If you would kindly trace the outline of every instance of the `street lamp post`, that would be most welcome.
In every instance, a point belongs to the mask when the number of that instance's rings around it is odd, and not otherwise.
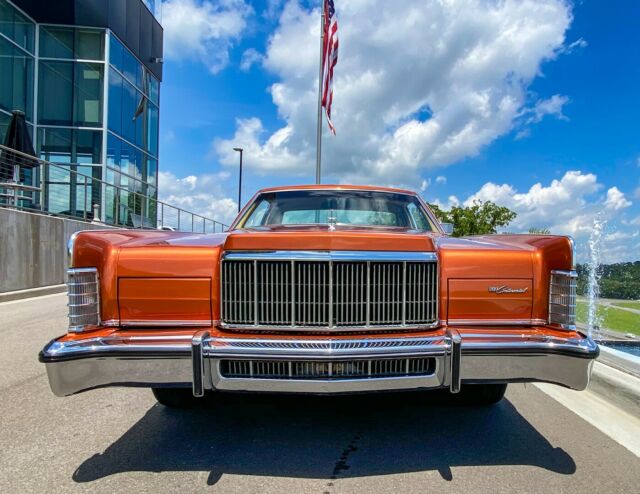
[[[241,208],[242,200],[241,202],[242,184],[242,179],[243,157],[243,148],[233,148],[235,152],[236,151],[239,152],[240,156],[239,171],[239,175],[238,198],[238,212],[240,212]]]

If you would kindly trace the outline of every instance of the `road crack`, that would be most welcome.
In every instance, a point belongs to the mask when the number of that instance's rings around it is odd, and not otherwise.
[[[332,488],[334,485],[334,481],[338,479],[341,474],[350,468],[349,461],[350,456],[358,450],[358,445],[362,437],[362,432],[358,432],[344,449],[335,464],[333,470],[331,477],[330,476],[331,481],[326,484],[327,488]],[[326,490],[323,494],[330,494],[330,490]]]

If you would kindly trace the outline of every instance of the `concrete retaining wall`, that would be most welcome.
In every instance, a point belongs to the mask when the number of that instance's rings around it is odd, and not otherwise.
[[[66,249],[67,241],[73,233],[80,230],[101,229],[106,227],[73,220],[8,209],[0,208],[0,293],[34,288],[64,283],[67,266],[67,254]]]

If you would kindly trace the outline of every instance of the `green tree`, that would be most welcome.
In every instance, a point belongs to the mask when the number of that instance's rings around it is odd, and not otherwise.
[[[450,211],[446,211],[434,204],[429,205],[441,223],[451,223],[454,225],[453,236],[459,237],[469,235],[495,234],[498,227],[503,227],[507,225],[516,218],[517,213],[505,207],[497,205],[490,201],[474,201],[471,206],[453,206]]]

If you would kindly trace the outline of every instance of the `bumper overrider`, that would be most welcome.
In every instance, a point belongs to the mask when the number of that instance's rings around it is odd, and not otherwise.
[[[192,387],[195,396],[202,396],[206,390],[312,393],[323,394],[445,388],[457,393],[462,385],[470,383],[548,382],[579,390],[587,388],[592,363],[599,353],[598,347],[592,339],[576,333],[566,337],[547,335],[521,328],[496,331],[449,329],[422,336],[366,337],[298,339],[254,336],[234,337],[213,337],[205,329],[186,336],[171,336],[119,333],[83,339],[51,341],[40,353],[40,359],[46,366],[51,389],[57,396],[65,396],[96,388],[111,386],[155,387]]]

